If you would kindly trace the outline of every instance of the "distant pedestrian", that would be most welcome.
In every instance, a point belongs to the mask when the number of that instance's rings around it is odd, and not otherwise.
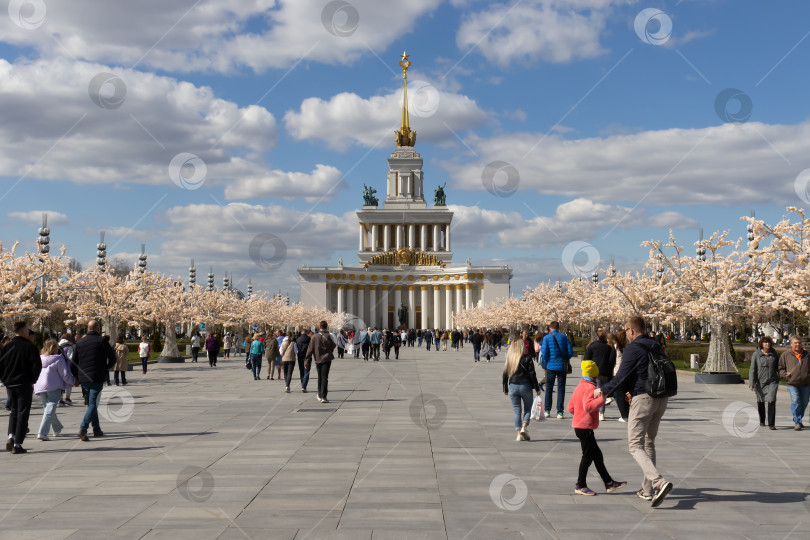
[[[33,334],[25,321],[14,322],[13,328],[15,335],[0,351],[0,380],[6,388],[9,396],[10,408],[8,428],[8,438],[5,449],[17,455],[28,451],[22,446],[28,431],[28,424],[33,395],[33,386],[37,381],[42,369],[41,359],[36,347],[33,342]]]
[[[429,351],[433,342],[434,336],[433,332],[429,330],[428,330],[423,333],[423,335],[426,346],[426,350]]]
[[[596,379],[601,372],[593,360],[582,360],[581,367],[583,376],[573,393],[566,409],[573,415],[572,426],[581,445],[582,453],[575,490],[575,494],[592,496],[596,494],[587,485],[587,475],[590,464],[594,464],[605,486],[606,492],[611,493],[625,486],[628,482],[622,481],[614,481],[605,467],[602,453],[595,438],[594,431],[598,428],[599,422],[597,415],[604,402],[604,395],[593,396],[596,388]]]
[[[573,348],[567,336],[559,331],[559,324],[556,320],[549,324],[550,332],[543,338],[541,353],[545,363],[546,377],[546,389],[544,399],[544,403],[546,416],[550,416],[552,400],[556,382],[557,399],[556,404],[557,420],[563,419],[563,415],[565,396],[566,377],[570,359],[573,355]]]
[[[230,351],[232,347],[233,338],[228,331],[223,338],[223,348],[224,352],[223,359],[226,359],[230,358]]]
[[[496,357],[498,353],[493,345],[492,336],[488,333],[484,336],[481,347],[480,356],[486,358],[488,364],[492,358]],[[522,346],[522,341],[520,345]]]
[[[473,349],[474,362],[480,362],[480,352],[483,339],[480,333],[476,330],[470,334],[469,339],[472,345]]]
[[[295,345],[292,339],[292,334],[287,332],[282,341],[280,348],[280,352],[285,384],[285,392],[290,394],[290,387],[292,378],[295,368],[296,362]]]
[[[215,333],[211,332],[205,341],[205,349],[206,349],[210,367],[216,367],[217,363],[217,359],[219,351],[219,342]]]
[[[608,334],[607,339],[609,344],[613,347],[616,352],[616,363],[614,367],[613,376],[615,377],[620,368],[624,349],[627,343],[625,329],[620,329],[614,334]],[[624,397],[627,391],[622,387],[614,389],[614,393],[605,400],[607,405],[615,402],[620,415],[618,419],[619,422],[626,423],[629,416],[629,404]]]
[[[401,337],[398,332],[394,332],[392,338],[392,344],[396,360],[399,356],[400,349],[403,344]],[[388,356],[385,357],[388,358]]]
[[[447,351],[447,346],[449,339],[449,333],[448,331],[444,331],[441,336],[441,339],[442,351]]]
[[[113,348],[116,355],[116,363],[114,367],[114,383],[117,387],[119,384],[119,372],[122,385],[127,385],[126,376],[126,372],[129,366],[128,359],[129,350],[127,346],[124,342],[124,334],[119,334],[117,338],[115,346]]]
[[[764,335],[759,341],[759,348],[753,353],[749,370],[749,388],[755,392],[760,422],[760,426],[765,426],[766,417],[765,404],[767,403],[767,424],[771,430],[775,430],[775,404],[779,382],[778,358],[773,346],[772,338]]]
[[[281,353],[279,345],[278,337],[282,335],[281,329],[277,332],[275,337],[270,337],[264,341],[268,366],[268,372],[267,379],[274,380],[274,373],[276,370],[279,381],[282,377],[281,372],[282,368],[281,363]]]
[[[791,402],[791,409],[794,425],[794,430],[798,431],[804,428],[802,420],[810,397],[810,354],[803,349],[800,339],[793,335],[789,340],[790,350],[783,352],[779,358],[778,365],[780,376],[787,381],[788,389]]]
[[[517,441],[529,441],[530,437],[527,430],[531,417],[531,411],[533,403],[533,391],[539,392],[540,388],[537,379],[533,361],[530,357],[523,354],[523,343],[517,339],[507,351],[502,378],[502,383],[504,394],[509,396],[512,402],[514,417],[514,424],[517,431]]]
[[[44,344],[41,353],[42,370],[34,387],[34,393],[40,397],[43,407],[43,416],[38,431],[37,439],[44,441],[49,441],[48,435],[52,426],[55,436],[59,436],[63,429],[63,425],[57,416],[57,406],[63,390],[75,384],[75,379],[71,372],[70,366],[68,361],[55,339],[47,339]]]
[[[192,362],[198,362],[198,359],[200,347],[200,337],[199,332],[195,331],[191,339],[192,355]]]
[[[367,330],[361,331],[359,339],[361,347],[364,360],[368,361],[371,348],[371,328],[365,329]]]
[[[305,330],[302,330],[295,342],[295,348],[299,370],[300,380],[302,392],[306,393],[310,374],[310,366],[305,359],[306,355],[311,339]]]
[[[336,343],[338,356],[339,359],[343,359],[345,351],[348,341],[345,331],[341,329],[334,335],[334,339]]]
[[[140,342],[138,351],[142,366],[142,373],[145,375],[147,372],[147,367],[149,356],[151,351],[151,347],[148,342],[146,334],[143,334],[141,344]]]
[[[101,328],[97,321],[89,321],[87,328],[87,333],[76,345],[74,359],[71,369],[72,373],[87,394],[87,409],[83,419],[80,424],[79,437],[82,441],[88,441],[87,430],[92,425],[94,437],[100,437],[105,436],[101,429],[98,412],[98,405],[100,397],[108,372],[116,363],[116,354],[108,342],[104,341],[100,333]]]
[[[323,403],[328,403],[327,395],[328,393],[328,378],[332,361],[334,357],[333,352],[336,346],[328,331],[328,323],[322,320],[319,325],[320,332],[312,337],[305,355],[308,369],[311,361],[314,358],[318,375],[318,400]]]
[[[379,361],[380,357],[380,351],[382,340],[382,333],[375,327],[370,335],[370,339],[372,351],[373,361]]]
[[[255,380],[259,380],[261,371],[262,359],[265,351],[265,347],[263,343],[260,339],[260,335],[258,333],[253,335],[253,340],[251,344],[250,355],[252,373]]]
[[[69,362],[73,361],[75,343],[74,343],[72,335],[70,332],[66,332],[59,341],[59,345]],[[64,401],[60,400],[60,405],[72,405],[73,403],[71,399],[72,387],[68,387],[64,392]]]

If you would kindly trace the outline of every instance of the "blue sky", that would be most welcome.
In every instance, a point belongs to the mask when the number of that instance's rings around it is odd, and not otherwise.
[[[739,217],[754,209],[765,221],[777,221],[787,206],[805,206],[810,196],[796,176],[810,166],[808,108],[809,6],[804,2],[537,0],[506,2],[418,0],[411,2],[245,0],[237,3],[211,0],[118,2],[11,0],[0,13],[0,202],[0,241],[32,249],[42,211],[50,212],[52,243],[87,266],[93,263],[99,230],[106,230],[110,256],[135,262],[141,243],[146,244],[150,269],[185,277],[192,256],[202,278],[213,265],[217,286],[227,270],[242,289],[251,278],[256,289],[288,291],[297,298],[297,267],[356,261],[356,216],[364,182],[383,192],[387,156],[394,150],[392,130],[398,126],[401,74],[396,62],[404,49],[410,54],[411,120],[424,161],[426,192],[444,182],[454,213],[454,261],[513,266],[513,293],[542,280],[571,279],[566,266],[587,274],[614,261],[620,269],[641,269],[648,255],[641,241],[665,238],[670,227],[691,253],[700,225],[708,232],[730,228],[734,237],[745,235]],[[248,251],[252,239],[265,232],[280,237],[286,246],[283,263],[268,269],[254,263]],[[173,182],[169,165],[178,154],[198,156],[204,173],[199,182]],[[495,195],[486,189],[481,175],[493,161],[510,164],[517,192],[504,193],[505,172],[493,178]],[[730,87],[751,104],[750,113],[732,123],[740,102],[716,102]],[[581,251],[567,266],[562,253],[574,241],[594,246],[600,261]]]

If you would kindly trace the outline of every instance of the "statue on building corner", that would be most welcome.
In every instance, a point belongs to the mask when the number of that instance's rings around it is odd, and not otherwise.
[[[378,206],[378,198],[374,195],[377,191],[372,187],[366,186],[364,183],[363,198],[364,202],[364,206]]]
[[[434,193],[435,194],[434,201],[435,206],[446,206],[446,194],[444,190],[446,183],[442,185],[435,188]]]
[[[404,303],[402,303],[401,306],[398,311],[398,320],[400,324],[400,326],[405,326],[407,321],[408,315],[408,310]]]

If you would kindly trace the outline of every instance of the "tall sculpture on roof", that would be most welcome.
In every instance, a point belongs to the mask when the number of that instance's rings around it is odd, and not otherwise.
[[[416,135],[415,131],[411,130],[409,124],[409,118],[407,92],[407,72],[411,64],[410,60],[408,59],[409,55],[404,51],[399,64],[403,71],[403,94],[402,117],[402,124],[400,130],[395,131],[395,140],[397,147],[412,147],[415,145]]]

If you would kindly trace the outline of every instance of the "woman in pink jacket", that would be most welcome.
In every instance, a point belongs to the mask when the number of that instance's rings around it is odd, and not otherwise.
[[[573,416],[572,425],[581,444],[582,456],[579,466],[578,477],[575,487],[575,494],[592,496],[596,494],[587,487],[586,481],[587,473],[591,463],[595,463],[596,468],[604,483],[607,492],[611,493],[625,486],[627,482],[618,482],[613,480],[605,467],[602,453],[595,439],[594,430],[598,428],[599,423],[598,416],[600,407],[604,404],[604,397],[593,398],[593,394],[596,387],[596,378],[599,374],[599,370],[594,361],[586,360],[581,363],[583,377],[574,391],[567,408]]]
[[[57,417],[56,410],[62,391],[71,388],[76,381],[71,372],[68,362],[58,345],[57,341],[53,339],[47,339],[44,344],[41,354],[42,369],[37,381],[34,386],[34,393],[41,397],[44,409],[43,416],[38,432],[37,439],[44,441],[49,441],[48,434],[52,425],[55,436],[59,436],[64,427]]]

